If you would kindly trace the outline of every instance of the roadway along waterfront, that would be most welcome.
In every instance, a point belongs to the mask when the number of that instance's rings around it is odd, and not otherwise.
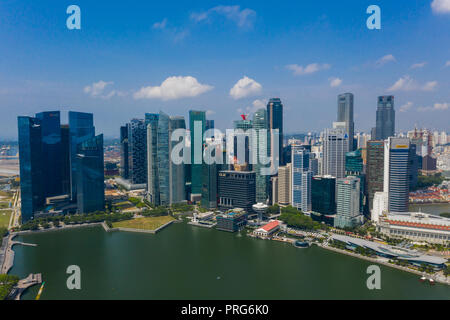
[[[450,287],[442,284],[431,285],[419,281],[419,276],[381,265],[381,290],[368,290],[366,284],[367,276],[366,271],[371,262],[348,256],[314,246],[306,249],[298,249],[287,243],[254,239],[241,234],[234,234],[177,223],[170,226],[155,235],[123,232],[104,232],[101,226],[66,230],[58,232],[45,232],[16,236],[15,241],[38,244],[38,247],[15,246],[15,263],[10,272],[23,278],[32,273],[41,273],[46,285],[41,299],[450,299]],[[66,286],[67,275],[66,270],[69,265],[78,265],[81,269],[81,290],[68,290]],[[39,288],[35,286],[24,294],[23,299],[34,299]]]

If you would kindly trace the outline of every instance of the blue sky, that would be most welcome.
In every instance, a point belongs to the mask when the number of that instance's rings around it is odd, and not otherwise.
[[[134,117],[143,117],[144,113],[162,110],[169,114],[187,116],[189,108],[207,110],[209,118],[216,120],[216,127],[229,129],[242,112],[251,113],[271,97],[280,97],[285,105],[285,132],[321,131],[335,120],[337,94],[351,91],[355,96],[355,130],[369,131],[375,121],[376,99],[378,95],[392,94],[396,97],[397,129],[406,130],[414,126],[450,131],[450,0],[342,1],[136,1],[16,1],[2,0],[0,6],[0,138],[13,138],[17,136],[16,115],[30,115],[43,110],[73,110],[93,112],[97,129],[108,137],[118,136],[119,126]],[[66,26],[66,9],[73,3],[81,8],[81,30],[69,30]],[[381,7],[381,30],[368,30],[366,9],[371,3]]]

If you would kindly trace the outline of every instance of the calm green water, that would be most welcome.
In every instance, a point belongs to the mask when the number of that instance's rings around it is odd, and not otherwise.
[[[450,213],[450,203],[444,203],[440,204],[419,204],[409,205],[409,210],[418,212],[420,211],[426,213],[432,214],[439,215],[442,213]]]
[[[119,232],[107,233],[100,227],[95,227],[36,234],[19,237],[19,241],[37,243],[38,247],[15,246],[16,256],[15,265],[10,273],[25,276],[30,273],[42,273],[46,286],[41,299],[450,299],[450,287],[438,284],[434,286],[419,282],[418,276],[387,267],[381,266],[381,290],[369,291],[366,286],[366,270],[370,263],[313,246],[306,249],[298,249],[288,244],[254,239],[239,235],[191,226],[183,223],[170,226],[156,235]],[[74,264],[81,267],[81,290],[67,290],[65,268]],[[25,294],[24,299],[34,299],[39,288],[35,286]]]

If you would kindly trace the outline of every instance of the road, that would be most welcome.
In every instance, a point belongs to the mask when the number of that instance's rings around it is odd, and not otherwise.
[[[20,207],[20,189],[18,189],[15,194],[13,198],[13,205],[12,207],[13,211],[11,215],[10,221],[8,229],[14,228],[15,229],[19,227],[20,215],[21,214]]]

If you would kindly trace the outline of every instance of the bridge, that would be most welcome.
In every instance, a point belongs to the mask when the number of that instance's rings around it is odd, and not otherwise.
[[[42,283],[42,274],[30,274],[27,278],[20,280],[10,293],[7,299],[12,300],[20,300],[22,294],[29,288],[35,285]]]

